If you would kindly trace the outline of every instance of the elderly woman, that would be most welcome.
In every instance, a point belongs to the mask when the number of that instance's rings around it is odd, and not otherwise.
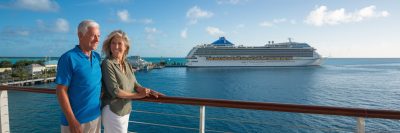
[[[131,99],[138,99],[143,98],[147,96],[153,96],[157,98],[163,94],[157,92],[141,86],[137,81],[131,66],[126,60],[130,46],[128,37],[122,30],[117,30],[110,33],[107,38],[103,44],[103,54],[106,54],[106,59],[102,63],[102,70],[104,94],[102,98],[102,105],[104,106],[102,110],[102,120],[104,128],[104,133],[126,133],[128,129],[129,116],[132,109],[131,104]]]

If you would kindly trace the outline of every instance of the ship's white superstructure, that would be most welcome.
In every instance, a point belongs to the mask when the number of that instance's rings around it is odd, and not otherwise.
[[[322,58],[316,51],[313,47],[310,47],[307,43],[303,43],[291,42],[291,41],[283,43],[276,43],[270,42],[264,46],[236,46],[224,38],[226,37],[220,37],[220,39],[210,44],[199,45],[194,47],[187,55],[187,67],[199,67],[222,66],[305,66],[320,65]]]

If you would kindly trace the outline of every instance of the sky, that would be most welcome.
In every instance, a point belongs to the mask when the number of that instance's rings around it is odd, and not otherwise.
[[[331,1],[321,0],[310,0],[306,1],[298,0],[84,0],[57,0],[1,0],[0,5],[0,57],[40,57],[47,56],[58,57],[78,44],[77,26],[82,20],[91,19],[97,21],[100,25],[101,38],[96,52],[101,53],[102,42],[111,31],[121,29],[127,33],[131,41],[130,55],[138,55],[144,57],[185,57],[190,50],[197,45],[211,43],[224,35],[228,40],[236,45],[253,46],[264,46],[268,41],[281,42],[287,42],[289,37],[296,42],[306,42],[316,49],[323,57],[346,58],[400,58],[400,0],[335,0]]]

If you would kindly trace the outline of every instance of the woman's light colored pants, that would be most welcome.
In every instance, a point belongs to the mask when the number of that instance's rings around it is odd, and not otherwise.
[[[120,116],[114,113],[110,110],[109,105],[107,105],[103,108],[102,113],[102,121],[104,129],[104,133],[127,133],[128,129],[129,118],[130,114],[128,114],[124,116]]]

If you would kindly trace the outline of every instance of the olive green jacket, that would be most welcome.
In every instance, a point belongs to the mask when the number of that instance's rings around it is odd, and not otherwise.
[[[111,57],[110,58],[106,58],[102,63],[102,68],[101,66],[102,73],[102,77],[103,91],[104,93],[102,97],[102,107],[106,106],[104,105],[109,105],[111,111],[120,116],[123,116],[130,113],[132,109],[131,104],[131,100],[127,99],[124,99],[117,97],[118,92],[122,90],[126,91],[127,92],[136,93],[135,87],[141,86],[137,81],[133,72],[131,65],[125,60],[125,69],[126,73],[125,73],[120,69],[120,65],[118,61]]]

